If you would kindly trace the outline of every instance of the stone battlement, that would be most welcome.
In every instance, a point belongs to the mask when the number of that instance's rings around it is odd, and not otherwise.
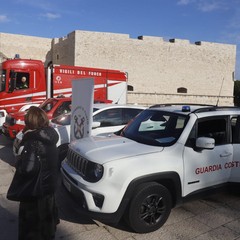
[[[115,69],[127,72],[128,76],[128,84],[132,86],[133,91],[128,96],[130,102],[143,103],[142,101],[152,104],[171,101],[171,95],[177,101],[181,102],[183,95],[188,103],[188,98],[192,100],[194,96],[207,96],[203,97],[195,98],[196,102],[212,98],[219,95],[219,90],[222,86],[220,97],[227,99],[231,102],[233,95],[234,75],[236,59],[236,45],[198,41],[191,43],[189,40],[176,38],[166,39],[156,36],[140,36],[136,38],[131,38],[129,34],[123,34],[103,32],[96,32],[76,30],[63,37],[53,39],[10,34],[0,33],[0,48],[2,53],[6,56],[12,58],[17,53],[23,58],[39,59],[45,62],[51,61],[55,64],[62,64],[91,67],[111,69]]]

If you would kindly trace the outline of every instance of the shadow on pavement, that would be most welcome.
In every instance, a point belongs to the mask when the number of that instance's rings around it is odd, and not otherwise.
[[[13,240],[17,239],[18,225],[18,203],[9,201],[1,195],[0,200],[0,225],[1,239],[4,239]]]
[[[12,166],[14,166],[15,162],[15,160],[12,149],[13,144],[13,140],[7,138],[7,137],[2,134],[0,134],[0,159],[5,162]]]
[[[71,198],[68,193],[65,189],[63,185],[60,182],[58,190],[56,194],[56,198],[59,210],[60,219],[61,219],[72,222],[82,224],[95,224],[95,222],[84,214],[81,210],[76,201]]]

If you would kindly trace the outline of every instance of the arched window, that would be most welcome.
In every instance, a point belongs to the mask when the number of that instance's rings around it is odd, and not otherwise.
[[[177,93],[187,93],[187,88],[181,87],[177,89]]]

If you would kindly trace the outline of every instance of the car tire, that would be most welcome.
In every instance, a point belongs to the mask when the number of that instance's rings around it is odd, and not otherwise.
[[[146,233],[154,231],[158,229],[165,223],[168,218],[171,211],[172,205],[172,200],[171,195],[167,188],[155,182],[141,184],[137,189],[130,203],[128,211],[128,218],[127,222],[134,231],[140,233]]]

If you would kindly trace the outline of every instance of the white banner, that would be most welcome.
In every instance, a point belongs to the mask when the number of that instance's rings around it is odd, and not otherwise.
[[[78,79],[72,80],[72,96],[71,119],[71,124],[70,139],[71,141],[90,136],[91,132],[93,108],[94,85],[94,79],[92,78],[80,78],[82,79]]]

